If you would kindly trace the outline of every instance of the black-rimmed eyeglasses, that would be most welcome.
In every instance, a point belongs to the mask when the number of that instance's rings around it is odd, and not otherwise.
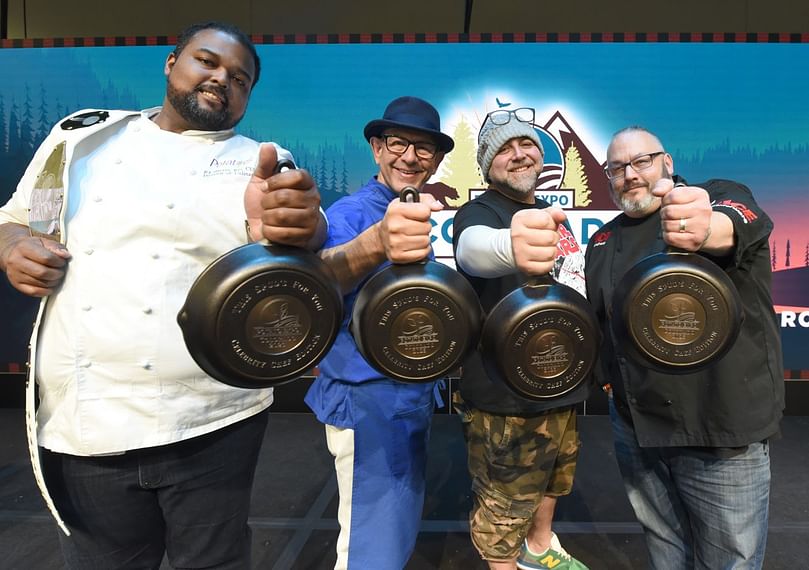
[[[604,167],[604,172],[609,180],[616,180],[625,177],[626,166],[631,166],[634,171],[638,173],[651,167],[655,158],[659,155],[665,154],[665,151],[658,151],[637,156],[628,162],[617,164],[609,164]]]
[[[510,122],[512,116],[514,116],[518,121],[526,123],[533,124],[535,119],[535,112],[534,108],[522,107],[512,110],[502,109],[493,111],[487,114],[483,122],[489,121],[496,125],[504,125]]]
[[[380,136],[385,142],[386,149],[395,155],[402,155],[406,153],[408,148],[413,145],[416,156],[423,159],[430,159],[434,158],[438,150],[437,144],[425,141],[412,141],[398,135],[390,134],[384,134]]]

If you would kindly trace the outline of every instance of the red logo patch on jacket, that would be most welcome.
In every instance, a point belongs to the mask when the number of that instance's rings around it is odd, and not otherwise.
[[[729,208],[736,212],[742,219],[745,224],[756,220],[758,216],[744,204],[732,201],[733,200],[723,200],[714,203],[714,206],[725,207]]]
[[[590,243],[595,247],[603,245],[607,242],[611,235],[611,231],[602,231],[594,234],[590,239]]]

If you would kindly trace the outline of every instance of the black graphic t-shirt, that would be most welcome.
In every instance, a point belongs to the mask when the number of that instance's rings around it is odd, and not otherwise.
[[[486,372],[483,363],[484,355],[479,351],[473,351],[463,364],[460,385],[460,393],[465,402],[474,407],[495,414],[528,416],[556,408],[572,405],[582,401],[588,396],[592,382],[588,379],[564,396],[547,401],[532,401],[518,396],[500,382],[491,379]],[[530,208],[543,209],[551,205],[539,199],[535,204],[523,204],[512,201],[495,190],[488,190],[481,195],[461,207],[455,215],[453,223],[453,247],[455,248],[463,231],[474,226],[485,226],[497,229],[509,228],[513,215],[519,211]],[[558,248],[553,274],[555,280],[571,287],[585,296],[584,255],[568,226],[564,225],[559,228],[561,238]],[[525,284],[526,276],[517,272],[497,278],[482,278],[469,275],[459,268],[460,272],[468,279],[480,298],[483,309],[487,313],[505,296]]]

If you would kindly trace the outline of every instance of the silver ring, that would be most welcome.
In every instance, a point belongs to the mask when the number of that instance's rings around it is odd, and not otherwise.
[[[679,232],[682,233],[686,232],[686,221],[684,218],[680,218],[679,223]]]

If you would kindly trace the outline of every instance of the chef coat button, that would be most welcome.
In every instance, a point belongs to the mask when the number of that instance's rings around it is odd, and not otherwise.
[[[92,308],[92,306],[88,304],[84,305],[80,308],[84,311],[90,311]]]
[[[91,255],[95,252],[94,251],[92,248],[88,248],[84,250],[84,253],[87,255]]]
[[[173,209],[175,206],[175,204],[173,203],[167,203],[166,206],[169,209]]]
[[[152,308],[150,307],[144,307],[142,310],[144,314],[148,314],[147,315],[152,313]]]
[[[83,368],[89,368],[91,365],[91,361],[87,359],[84,359],[80,361],[79,366]]]

